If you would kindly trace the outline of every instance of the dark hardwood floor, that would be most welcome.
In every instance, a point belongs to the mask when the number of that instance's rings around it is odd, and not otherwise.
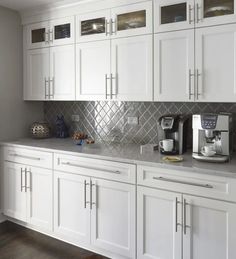
[[[31,230],[22,227],[8,221],[0,224],[0,259],[108,259],[104,257],[74,246],[68,244],[52,238],[46,236]]]

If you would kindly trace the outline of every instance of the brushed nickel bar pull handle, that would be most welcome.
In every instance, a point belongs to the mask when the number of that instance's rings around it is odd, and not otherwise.
[[[49,82],[45,76],[45,83],[44,81],[45,85],[45,99],[47,99],[49,97],[47,93],[47,89],[48,83]]]
[[[199,187],[207,188],[209,189],[213,189],[214,187],[212,185],[208,184],[201,184],[190,182],[177,180],[161,177],[153,177],[154,180],[156,180],[168,182],[183,184],[188,185]]]
[[[109,98],[108,97],[108,93],[107,89],[108,83],[107,84],[108,79],[108,75],[106,73],[105,76],[105,99]]]
[[[32,174],[31,170],[27,170],[27,168],[25,172],[26,172],[26,182],[25,186],[26,184],[26,189],[29,189],[30,193],[32,190]],[[29,181],[27,180],[28,178],[28,174],[29,176]],[[28,184],[29,182],[29,186]]]
[[[64,165],[76,167],[87,169],[91,169],[104,172],[115,174],[120,175],[121,173],[120,171],[116,170],[117,171],[112,171],[104,169],[100,169],[91,167],[87,167],[82,165],[81,166],[70,162],[61,162],[62,165]]]
[[[197,15],[196,20],[198,24],[201,20],[199,13],[200,9],[201,9],[201,5],[200,7],[198,3],[197,2],[196,7],[196,8]]]
[[[110,75],[110,94],[111,100],[113,97],[113,77],[111,73]]]
[[[197,79],[196,85],[197,83],[196,96],[197,100],[199,100],[199,96],[201,96],[201,94],[199,92],[199,77],[201,76],[201,72],[200,74],[198,68],[196,71],[197,76],[196,81]]]
[[[51,30],[49,30],[49,40],[52,44],[53,42],[53,29]]]
[[[84,207],[86,210],[87,206],[87,204],[90,202],[87,202],[87,185],[88,185],[90,184],[86,182],[88,181],[84,180]]]
[[[106,19],[105,24],[105,33],[107,37],[110,33],[110,21],[109,23]],[[108,30],[108,28],[109,28],[109,29]]]
[[[186,217],[187,219],[186,212],[186,206],[189,205],[191,205],[185,201],[187,200],[185,199],[184,198],[184,202],[183,206],[184,204],[183,208],[184,212],[183,210],[183,215],[184,219],[183,217],[184,231],[184,235],[188,234],[187,233],[187,228],[191,228],[191,226],[187,225],[187,221]]]
[[[49,33],[45,31],[44,34],[44,40],[46,44],[49,44]]]
[[[111,20],[111,35],[116,34],[117,30],[117,20],[115,19],[113,20]],[[114,27],[114,31],[113,29]]]
[[[23,168],[21,168],[21,192],[23,192]]]
[[[189,100],[191,100],[191,97],[194,96],[194,93],[192,93],[192,76],[195,76],[193,75],[195,74],[191,73],[191,69],[189,69]]]
[[[93,208],[93,205],[96,205],[96,202],[93,202],[93,186],[96,186],[96,184],[94,184],[93,185],[92,180],[90,180],[90,210],[94,209]]]
[[[22,158],[34,160],[37,161],[35,160],[39,161],[42,159],[40,158],[34,157],[22,155],[16,154],[10,154],[10,156],[12,156]]]
[[[24,189],[25,187],[25,192],[27,192],[27,169],[26,167],[24,171],[25,179],[25,184]]]
[[[194,19],[192,19],[192,14],[191,16],[192,12],[192,11],[194,8],[193,9],[189,3],[189,23],[190,25],[193,21],[194,23]]]
[[[49,86],[49,97],[51,100],[51,96],[53,100],[54,98],[54,94],[55,82],[55,78],[54,77],[48,81],[50,82]]]
[[[178,226],[182,226],[180,225],[182,224],[178,223],[178,204],[182,203],[180,202],[179,202],[177,197],[176,196],[175,203],[175,230],[177,234],[178,230]]]

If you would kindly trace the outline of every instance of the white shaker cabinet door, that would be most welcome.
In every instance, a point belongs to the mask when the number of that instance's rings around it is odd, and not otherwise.
[[[182,244],[182,205],[181,207],[182,198],[180,194],[152,189],[144,187],[138,187],[137,194],[137,259],[182,259],[182,254],[181,250]]]
[[[76,82],[77,86],[76,97],[77,100],[104,100],[110,98],[110,40],[101,41],[84,43],[76,45],[76,59],[77,63],[76,72]]]
[[[54,231],[57,236],[69,242],[72,242],[79,245],[85,245],[89,244],[90,234],[90,217],[89,194],[89,187],[90,179],[82,176],[66,173],[54,172]]]
[[[153,40],[152,35],[144,35],[146,36],[141,36],[117,39],[112,40],[112,81],[111,85],[112,89],[111,99],[125,101],[152,101],[153,95],[153,54],[152,45]]]
[[[194,30],[183,30],[181,31],[164,33],[156,34],[154,37],[154,54],[155,52],[154,61],[154,101],[174,101],[178,102],[185,101],[194,101]]]
[[[5,162],[4,165],[4,215],[8,216],[15,219],[25,222],[26,222],[27,210],[27,201],[26,197],[25,180],[24,166],[8,162]]]
[[[235,244],[236,236],[236,206],[235,204],[191,196],[184,196],[183,224],[186,226],[186,231],[183,231],[183,259],[236,259],[236,248]]]
[[[52,170],[44,169],[40,168],[32,167],[31,168],[27,167],[27,175],[26,173],[27,180],[26,184],[27,192],[28,218],[27,222],[33,225],[49,231],[53,230],[52,229],[53,212],[52,205],[53,189],[53,185],[52,181],[53,179]]]
[[[25,63],[26,62],[24,74],[24,99],[27,100],[48,100],[49,98],[49,83],[50,55],[49,48],[43,48],[41,49],[28,50],[26,53]]]
[[[91,227],[91,245],[99,248],[127,258],[135,258],[135,227],[136,223],[135,216],[135,186],[121,183],[103,180],[93,179],[92,186],[92,194]]]
[[[225,25],[206,28],[201,28],[196,30],[196,96],[198,101],[209,102],[236,102],[236,29],[236,23],[231,25]]]
[[[51,47],[50,52],[50,82],[49,93],[50,99],[55,100],[75,100],[75,45],[66,45],[64,46]]]

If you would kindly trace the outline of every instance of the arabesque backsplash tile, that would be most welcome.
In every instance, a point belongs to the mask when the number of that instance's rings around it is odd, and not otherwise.
[[[91,101],[89,102],[45,102],[44,107],[45,120],[50,123],[53,129],[55,129],[55,125],[56,115],[64,115],[65,121],[70,128],[70,133],[76,131],[80,131],[84,132],[93,138],[98,142],[107,142],[134,143],[138,144],[153,143],[158,143],[158,137],[157,124],[158,118],[162,115],[171,113],[174,114],[190,114],[207,112],[211,113],[226,112],[231,112],[236,114],[236,104],[228,103],[173,103],[123,102]],[[139,124],[135,126],[128,124],[128,116],[135,116],[139,117]],[[74,124],[71,120],[71,115],[76,114],[80,116],[80,121]]]

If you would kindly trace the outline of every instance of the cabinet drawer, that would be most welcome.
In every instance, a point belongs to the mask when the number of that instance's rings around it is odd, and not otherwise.
[[[51,169],[53,164],[53,154],[49,152],[38,151],[34,150],[21,148],[11,147],[4,147],[4,160],[7,161],[23,164],[28,165],[45,168]]]
[[[137,173],[137,179],[138,185],[157,188],[162,189],[189,194],[200,196],[213,198],[223,200],[236,201],[236,179],[232,178],[217,176],[207,175],[195,173],[186,172],[175,170],[169,169],[144,166],[138,166]]]
[[[121,163],[115,162],[96,159],[80,157],[76,156],[60,154],[54,154],[54,170],[79,174],[94,177],[123,182],[136,184],[136,166],[132,164]]]

